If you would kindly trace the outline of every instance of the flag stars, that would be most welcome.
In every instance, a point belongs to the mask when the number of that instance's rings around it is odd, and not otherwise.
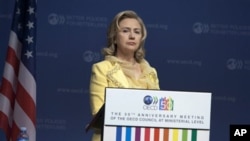
[[[32,53],[34,52],[30,51],[27,50],[25,54],[24,54],[27,58],[28,59],[31,57],[33,57]]]
[[[29,43],[27,44],[33,43],[33,37],[28,36],[26,39],[26,41]]]
[[[34,13],[35,13],[34,10],[34,8],[30,7],[29,8],[27,11],[28,11],[30,15]]]
[[[20,15],[21,13],[20,8],[17,8],[16,14]]]
[[[22,28],[22,26],[19,22],[18,26],[18,30],[21,30]]]
[[[34,23],[29,21],[28,22],[27,26],[29,29],[34,28]]]

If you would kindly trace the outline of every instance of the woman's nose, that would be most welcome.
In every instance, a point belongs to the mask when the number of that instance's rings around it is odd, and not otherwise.
[[[130,32],[129,37],[130,38],[134,39],[135,38],[134,34],[136,34],[134,32]]]

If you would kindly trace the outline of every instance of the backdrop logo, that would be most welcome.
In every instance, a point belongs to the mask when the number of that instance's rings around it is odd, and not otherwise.
[[[85,62],[91,62],[100,60],[100,54],[95,52],[93,52],[89,50],[85,51],[83,54],[83,58]]]
[[[165,98],[160,98],[159,102],[160,100],[159,105],[159,110],[162,110],[173,111],[174,107],[174,101],[170,96],[169,98],[163,97]]]
[[[48,23],[51,25],[55,25],[53,26],[59,25],[70,26],[83,27],[100,28],[106,28],[107,26],[107,21],[108,21],[107,17],[103,17],[91,15],[69,15],[54,13],[50,13],[48,16]]]
[[[227,64],[227,68],[230,70],[242,69],[243,67],[243,61],[241,60],[239,60],[231,58],[229,60],[228,58]]]
[[[199,22],[195,23],[194,22],[193,29],[194,33],[198,34],[205,33],[209,32],[209,28],[208,24],[203,24]]]
[[[65,20],[65,17],[54,13],[50,13],[52,14],[49,14],[48,19],[48,21],[51,25],[64,24]]]
[[[158,110],[158,105],[157,107],[158,99],[156,96],[153,97],[149,95],[148,95],[144,97],[143,101],[145,105],[143,107],[144,110]]]
[[[195,22],[192,27],[194,33],[199,34],[209,34],[226,35],[244,36],[249,36],[250,34],[250,25],[241,25],[227,24],[208,23]]]
[[[250,70],[250,60],[245,60],[239,59],[231,58],[227,60],[227,64],[226,64],[228,69],[231,70]]]

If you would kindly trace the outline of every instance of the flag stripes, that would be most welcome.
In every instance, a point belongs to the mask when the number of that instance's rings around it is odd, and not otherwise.
[[[27,127],[30,141],[36,141],[36,131],[35,127],[36,119],[36,88],[35,71],[36,45],[36,0],[16,0],[15,3],[15,8],[13,14],[12,24],[10,32],[9,42],[6,57],[4,69],[3,76],[1,80],[0,95],[0,128],[2,128],[5,133],[7,141],[15,141],[20,130],[20,127],[24,126]]]

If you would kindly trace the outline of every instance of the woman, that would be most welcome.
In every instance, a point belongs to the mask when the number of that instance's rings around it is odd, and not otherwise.
[[[148,62],[144,58],[145,54],[144,47],[145,40],[147,35],[146,28],[141,18],[133,11],[127,10],[119,13],[115,16],[109,28],[107,38],[107,47],[103,49],[103,53],[106,58],[102,61],[97,63],[92,66],[92,71],[90,85],[90,101],[92,113],[93,117],[99,110],[104,102],[104,97],[105,87],[135,88],[146,89],[159,89],[159,82],[155,68],[151,67]],[[101,141],[100,135],[101,133],[101,129],[95,129],[94,134],[91,141]]]

